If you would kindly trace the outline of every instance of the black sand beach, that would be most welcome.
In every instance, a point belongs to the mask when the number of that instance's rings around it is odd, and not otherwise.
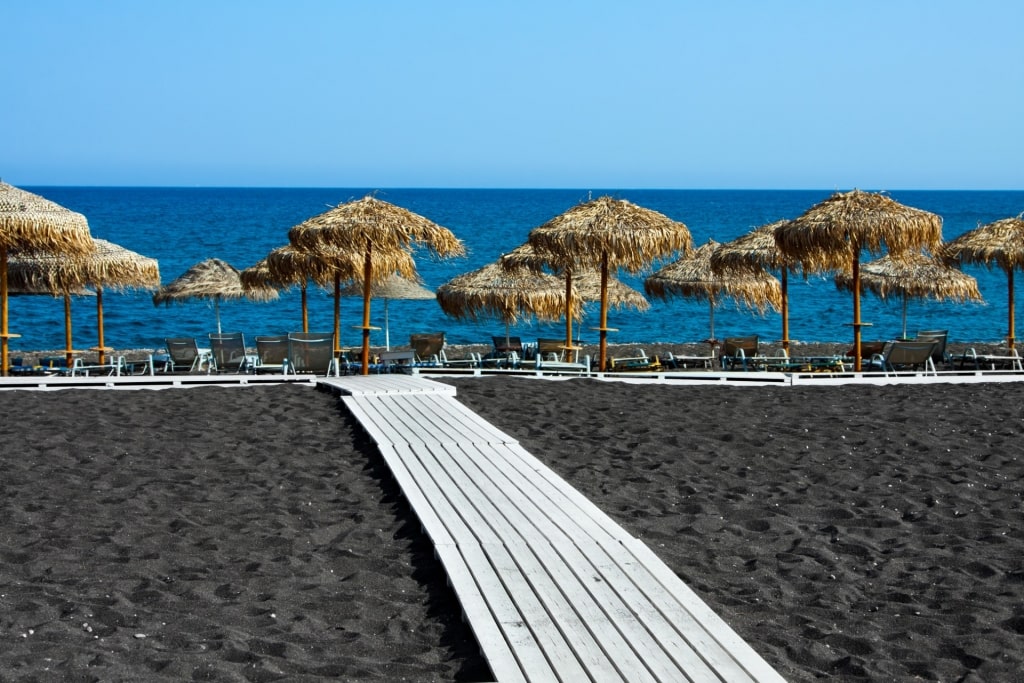
[[[430,545],[373,448],[329,393],[297,386],[120,391],[0,392],[0,445],[0,681],[62,681],[479,680],[489,675]]]
[[[0,517],[0,680],[479,680],[489,674],[426,540],[372,446],[329,394],[298,386],[125,391],[0,392]],[[516,437],[658,553],[669,565],[790,681],[1017,681],[1024,666],[1024,453],[1021,384],[775,388],[642,385],[490,377],[450,380],[466,404]]]
[[[1023,384],[777,388],[646,386],[578,380],[562,381],[481,379],[452,381],[462,402],[507,431],[651,547],[788,680],[943,681],[1020,681],[1024,670],[1024,425],[1021,406]]]

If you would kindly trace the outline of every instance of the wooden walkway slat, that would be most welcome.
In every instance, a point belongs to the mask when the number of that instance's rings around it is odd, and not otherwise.
[[[656,556],[655,554],[511,438],[454,399],[454,387],[406,375],[326,379],[377,445],[434,545],[494,675],[501,681],[782,681],[781,677]]]

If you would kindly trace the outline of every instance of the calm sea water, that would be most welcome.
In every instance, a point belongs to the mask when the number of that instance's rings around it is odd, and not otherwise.
[[[340,202],[361,198],[373,190],[346,189],[32,187],[27,189],[86,215],[93,235],[158,260],[164,284],[200,261],[216,256],[242,269],[255,263],[272,249],[287,243],[288,229]],[[438,262],[424,252],[416,260],[427,287],[435,288],[456,275],[482,266],[524,242],[529,230],[589,197],[609,194],[661,212],[688,225],[698,245],[710,238],[725,242],[773,220],[796,217],[832,191],[576,190],[495,190],[395,189],[377,192],[377,197],[417,212],[452,230],[467,246],[469,257]],[[217,329],[212,305],[197,301],[154,307],[150,292],[107,293],[104,298],[106,344],[119,348],[161,347],[166,336],[203,336]],[[930,301],[909,303],[908,330],[949,328],[951,341],[995,342],[1005,337],[1007,324],[1006,278],[1002,271],[973,267],[967,270],[978,279],[986,304],[956,304]],[[648,312],[612,311],[608,322],[621,331],[609,337],[613,343],[692,342],[709,337],[708,303],[676,298],[668,302],[654,301]],[[1024,212],[1024,191],[893,191],[896,201],[942,215],[946,241],[983,223]],[[807,342],[850,340],[851,296],[838,292],[830,276],[791,280],[790,338]],[[388,308],[391,345],[407,343],[409,333],[445,330],[450,344],[486,342],[505,329],[500,321],[463,322],[448,318],[434,301],[391,301]],[[12,342],[12,350],[64,348],[62,301],[42,295],[11,298],[10,328],[23,337]],[[301,330],[299,291],[293,289],[271,304],[227,301],[220,304],[223,330],[245,332],[247,337]],[[781,321],[777,313],[761,317],[726,302],[715,311],[716,336],[756,334],[769,341],[781,338]],[[864,338],[888,338],[901,332],[901,305],[881,302],[869,295],[863,299],[863,320],[873,323]],[[72,300],[75,347],[86,348],[96,343],[95,300],[82,297]],[[310,289],[310,329],[333,329],[333,308],[329,293]],[[361,299],[351,298],[342,303],[342,345],[358,345]],[[525,339],[564,334],[563,324],[523,323],[512,330]],[[596,304],[590,304],[582,328],[596,325]],[[373,323],[384,326],[384,305],[375,301]],[[642,290],[642,277],[621,276],[624,281]],[[373,333],[372,344],[384,345],[384,331]]]

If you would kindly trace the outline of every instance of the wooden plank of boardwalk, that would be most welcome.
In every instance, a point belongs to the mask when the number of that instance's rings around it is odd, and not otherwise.
[[[322,379],[334,388],[380,449],[445,566],[451,584],[497,681],[780,681],[784,680],[648,548],[508,436],[455,400],[455,388],[418,377],[392,375]]]

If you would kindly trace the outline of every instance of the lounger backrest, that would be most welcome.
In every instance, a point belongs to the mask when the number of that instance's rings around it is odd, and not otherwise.
[[[933,362],[944,362],[945,358],[945,353],[948,337],[948,330],[928,330],[917,332],[916,340],[925,341],[931,339],[939,342],[932,354]]]
[[[165,343],[168,353],[174,366],[190,368],[195,361],[198,355],[198,346],[194,338],[190,337],[186,338],[166,338]]]
[[[522,354],[523,350],[522,342],[520,337],[516,336],[504,337],[506,336],[492,336],[492,339],[495,349],[502,352],[507,352],[514,351]]]
[[[744,357],[749,357],[756,356],[758,348],[758,336],[755,335],[740,337],[729,337],[724,340],[722,352],[723,356],[727,356],[731,357],[740,355],[741,350]]]
[[[328,374],[336,365],[334,354],[334,337],[332,332],[296,332],[288,334],[288,361],[290,369],[295,372],[302,372],[320,374]]]
[[[551,360],[551,354],[554,354],[556,359],[560,361],[564,359],[565,344],[563,339],[538,338],[537,345],[537,352],[539,357],[543,360]]]
[[[265,335],[255,337],[257,352],[261,365],[272,366],[282,366],[288,355],[288,335]]]
[[[422,361],[428,361],[439,355],[445,344],[445,332],[432,333],[410,334],[410,344],[417,358]]]
[[[914,366],[923,365],[930,359],[937,344],[935,341],[895,341],[890,343],[885,358],[886,362],[891,366]]]
[[[246,361],[246,352],[243,332],[234,333],[210,333],[209,336],[211,352],[218,370],[238,370]]]

